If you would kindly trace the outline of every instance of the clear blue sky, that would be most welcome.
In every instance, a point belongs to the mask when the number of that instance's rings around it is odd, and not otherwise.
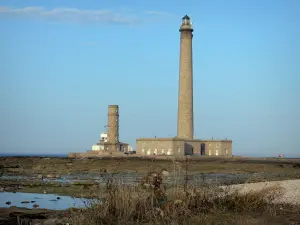
[[[191,16],[194,26],[193,58],[194,66],[194,100],[195,136],[202,139],[209,138],[229,138],[234,140],[233,150],[235,155],[272,156],[283,152],[288,156],[300,156],[300,87],[300,0],[294,0],[192,0],[188,1],[128,0],[95,1],[63,0],[0,0],[0,98],[1,102],[0,121],[0,153],[61,153],[86,151],[97,141],[107,121],[107,105],[118,104],[120,108],[120,139],[135,146],[135,138],[140,137],[171,137],[176,135],[179,49],[179,28],[182,16],[186,14]]]

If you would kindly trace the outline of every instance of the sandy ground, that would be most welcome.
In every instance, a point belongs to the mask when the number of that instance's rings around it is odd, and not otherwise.
[[[241,193],[248,193],[252,191],[259,191],[264,189],[268,190],[269,188],[271,189],[275,187],[281,187],[282,189],[282,197],[275,200],[275,202],[282,203],[300,204],[300,179],[295,180],[275,181],[266,182],[252,183],[233,185],[230,186],[231,191],[235,190],[239,191]],[[227,188],[224,185],[223,188]]]

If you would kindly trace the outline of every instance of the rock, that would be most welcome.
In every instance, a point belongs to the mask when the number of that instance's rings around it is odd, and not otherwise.
[[[7,201],[6,204],[9,205],[11,204],[11,201]]]
[[[36,219],[35,219],[31,221],[31,224],[34,225],[42,225],[42,222],[40,220]]]
[[[31,202],[29,201],[23,201],[20,203],[25,204],[27,204]]]
[[[169,176],[170,174],[168,171],[164,170],[160,173],[164,176]]]
[[[54,178],[54,175],[52,174],[48,174],[47,173],[46,178]]]
[[[33,206],[34,208],[38,208],[40,206],[38,204],[34,204]]]
[[[40,179],[44,178],[43,177],[43,175],[42,174],[38,174],[37,178]]]
[[[57,197],[57,200],[62,199],[59,197]]]
[[[4,187],[4,192],[10,192],[11,191],[11,187]]]
[[[31,203],[35,203],[37,201],[31,201]]]

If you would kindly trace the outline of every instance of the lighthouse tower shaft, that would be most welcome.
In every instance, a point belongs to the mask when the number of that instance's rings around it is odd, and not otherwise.
[[[193,115],[193,73],[192,50],[192,46],[193,30],[191,22],[189,16],[182,17],[182,23],[180,29],[180,54],[179,83],[178,106],[178,112],[177,137],[180,138],[193,139],[194,134]]]
[[[115,151],[117,150],[117,146],[119,143],[119,109],[118,105],[109,105],[108,110],[108,144],[112,145],[111,146],[111,150],[113,151]]]

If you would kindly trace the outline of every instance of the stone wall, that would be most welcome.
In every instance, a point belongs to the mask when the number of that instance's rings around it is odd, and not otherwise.
[[[193,140],[192,142],[188,141],[188,143],[194,146],[194,154],[200,155],[211,156],[232,156],[232,141],[230,140]]]
[[[136,144],[136,151],[138,155],[150,156],[157,155],[184,155],[184,141],[175,139],[176,138],[143,138],[141,139],[137,139]]]

